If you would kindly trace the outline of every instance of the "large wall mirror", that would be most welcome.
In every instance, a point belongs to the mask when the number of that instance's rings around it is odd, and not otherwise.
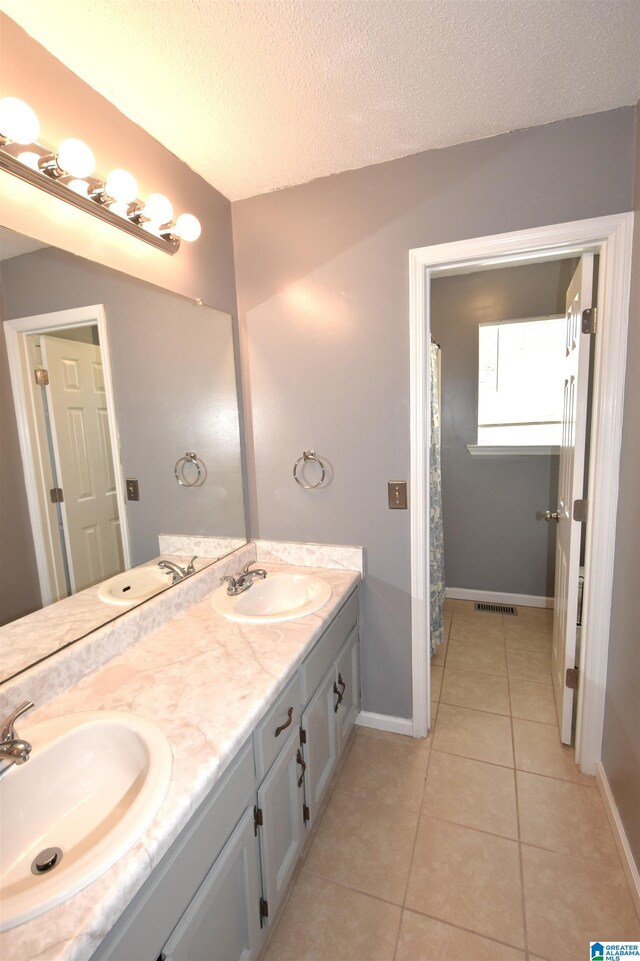
[[[6,588],[0,592],[0,682],[122,613],[124,609],[97,602],[92,587],[113,574],[159,557],[159,535],[216,538],[205,564],[247,542],[238,393],[232,318],[227,314],[0,227],[2,340],[0,352],[2,403],[2,575]],[[36,610],[46,608],[60,629],[52,632],[48,650],[27,640]],[[64,612],[72,609],[64,600],[54,609],[49,605],[70,596],[85,606],[78,627]],[[91,436],[85,425],[92,404],[91,421],[98,426]],[[21,395],[15,386],[18,367],[22,378]],[[87,610],[95,609],[95,621],[87,625]],[[4,342],[6,329],[11,382]],[[80,394],[80,383],[89,385],[86,396]]]

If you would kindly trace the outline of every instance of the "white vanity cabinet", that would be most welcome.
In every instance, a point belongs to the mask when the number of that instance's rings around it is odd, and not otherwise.
[[[266,929],[275,916],[308,835],[308,831],[355,720],[359,705],[358,590],[352,592],[304,661],[268,710],[210,795],[195,814],[93,956],[92,961],[255,961],[263,945]]]

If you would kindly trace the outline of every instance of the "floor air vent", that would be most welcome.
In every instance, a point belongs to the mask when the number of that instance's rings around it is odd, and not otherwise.
[[[487,612],[518,616],[518,611],[515,606],[492,603],[476,602],[474,606],[474,610],[480,612]]]

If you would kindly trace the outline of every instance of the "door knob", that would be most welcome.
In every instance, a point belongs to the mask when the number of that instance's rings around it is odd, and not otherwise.
[[[544,513],[544,517],[547,522],[550,522],[552,519],[559,523],[560,517],[560,513],[557,511],[552,512],[547,509]]]

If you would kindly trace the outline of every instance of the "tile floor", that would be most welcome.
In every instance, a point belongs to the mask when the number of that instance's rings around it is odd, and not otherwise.
[[[433,733],[424,741],[359,728],[269,945],[265,961],[538,961],[580,961],[588,958],[590,939],[640,940],[640,927],[595,780],[579,773],[570,750],[559,743],[550,671],[551,613],[521,606],[517,617],[474,613],[472,602],[448,601],[446,607],[448,643],[440,648],[432,665]]]

